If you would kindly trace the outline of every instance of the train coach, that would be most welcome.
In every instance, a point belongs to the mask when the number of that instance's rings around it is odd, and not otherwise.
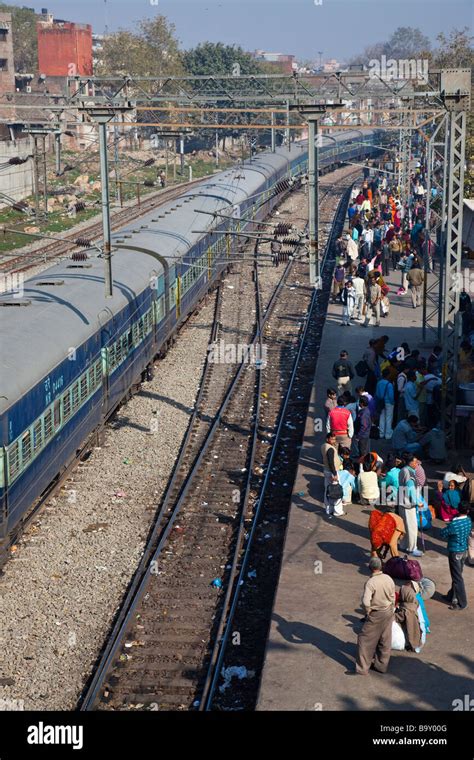
[[[165,352],[173,336],[229,264],[236,250],[236,238],[225,232],[252,229],[252,221],[263,219],[288,189],[290,180],[307,172],[307,144],[303,142],[271,152],[266,151],[233,168],[220,172],[114,234],[112,256],[113,298],[104,297],[104,262],[100,253],[91,253],[85,261],[66,260],[27,280],[22,293],[0,295],[1,376],[0,393],[0,551],[8,545],[10,535],[32,507],[76,457],[84,444],[114,411],[156,356]],[[327,171],[348,161],[362,160],[379,152],[380,131],[353,131],[324,138],[320,151],[320,172]]]

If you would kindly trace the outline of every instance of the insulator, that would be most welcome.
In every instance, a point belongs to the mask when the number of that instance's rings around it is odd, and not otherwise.
[[[73,170],[75,168],[71,165],[67,164],[63,167],[63,171],[62,173]]]
[[[88,254],[84,251],[74,251],[72,255],[72,261],[78,262],[80,261],[84,261],[88,259]]]
[[[72,131],[68,130],[67,129],[64,133],[65,135],[70,137],[74,137],[74,133]]]
[[[79,201],[75,204],[75,208],[76,212],[79,212],[85,210],[86,206],[86,205],[83,201]]]
[[[90,240],[86,238],[79,237],[74,241],[75,245],[80,246],[78,247],[90,248],[92,244]]]
[[[20,165],[25,163],[29,159],[27,158],[22,158],[18,156],[17,156],[10,158],[8,162],[11,165]]]
[[[154,181],[150,180],[145,180],[144,182],[144,186],[149,187],[154,187],[155,185]]]
[[[290,231],[291,225],[287,223],[285,223],[279,222],[274,231],[275,234],[279,236],[286,235]]]
[[[298,245],[299,241],[299,239],[297,238],[284,238],[282,242],[287,245],[291,245],[293,246]]]
[[[154,158],[150,158],[144,162],[144,166],[147,167],[153,165],[155,163],[155,159]]]

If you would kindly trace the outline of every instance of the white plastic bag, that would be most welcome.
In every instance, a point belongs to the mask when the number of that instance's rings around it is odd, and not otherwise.
[[[399,651],[404,651],[406,645],[405,636],[402,628],[398,622],[393,621],[392,626],[392,636],[391,649]]]

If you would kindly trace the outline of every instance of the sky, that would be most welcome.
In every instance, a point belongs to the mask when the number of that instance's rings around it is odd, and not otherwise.
[[[343,61],[360,52],[368,45],[388,39],[396,28],[402,26],[418,27],[433,42],[440,31],[447,33],[454,28],[473,27],[474,13],[472,0],[79,0],[46,0],[41,4],[26,0],[8,0],[11,4],[33,7],[38,13],[44,6],[58,18],[92,24],[95,33],[103,33],[106,26],[110,32],[122,28],[132,28],[136,21],[162,14],[175,25],[177,36],[184,48],[194,47],[200,42],[208,41],[240,45],[249,52],[256,49],[293,54],[300,60],[319,60],[321,51],[323,60],[334,58]]]

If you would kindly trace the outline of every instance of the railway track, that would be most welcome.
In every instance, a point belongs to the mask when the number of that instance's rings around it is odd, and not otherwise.
[[[242,577],[242,558],[247,537],[253,536],[262,498],[260,491],[270,471],[267,461],[281,437],[282,424],[275,433],[281,408],[286,409],[298,373],[311,316],[320,299],[307,283],[308,263],[290,260],[266,307],[262,304],[258,266],[254,265],[256,319],[252,347],[262,357],[268,342],[270,359],[267,368],[241,361],[231,379],[228,372],[214,374],[215,366],[208,359],[190,426],[145,551],[106,645],[80,704],[80,709],[209,709],[222,664],[222,643],[228,639],[229,612],[234,609],[236,596],[247,580]],[[220,299],[218,294],[213,338],[218,339]],[[216,387],[214,377],[228,377]],[[275,387],[275,377],[280,378],[280,388]]]
[[[101,238],[103,230],[101,217],[97,222],[93,221],[90,225],[82,227],[80,231],[73,235],[66,235],[61,241],[48,243],[36,250],[18,254],[14,253],[10,254],[0,253],[0,272],[17,273],[24,272],[35,266],[51,263],[57,259],[80,249],[75,241],[79,238],[86,238],[92,241]],[[112,231],[116,231],[125,225],[169,201],[179,197],[187,189],[203,181],[205,177],[146,196],[139,205],[133,205],[122,209],[111,215],[111,223]]]

